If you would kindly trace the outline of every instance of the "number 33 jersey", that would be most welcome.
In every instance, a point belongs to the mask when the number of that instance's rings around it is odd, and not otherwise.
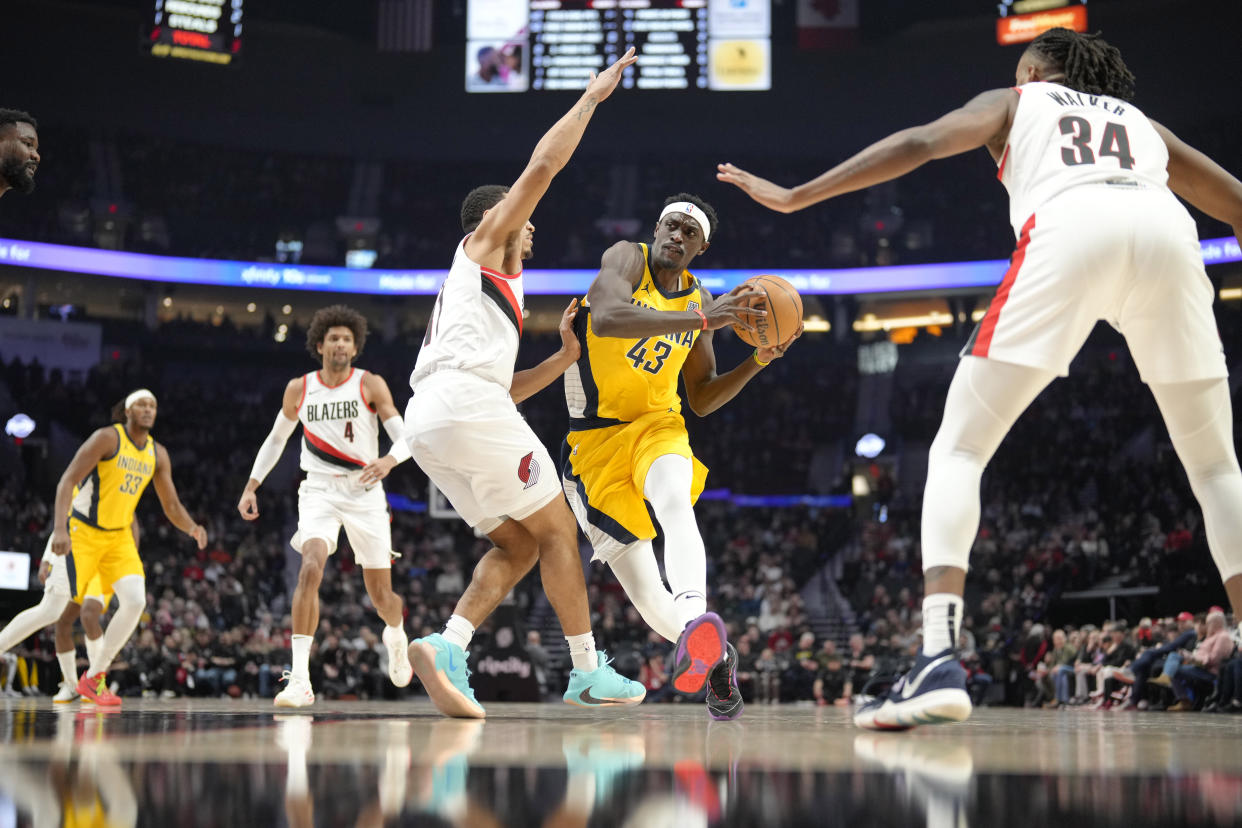
[[[298,416],[303,428],[301,467],[305,472],[337,475],[359,471],[378,458],[378,418],[366,398],[363,383],[367,372],[352,367],[349,376],[339,384],[330,387],[323,382],[318,371],[309,373],[304,377],[303,396],[298,407]]]
[[[1015,88],[1020,97],[999,167],[998,177],[1010,193],[1010,220],[1017,237],[1028,218],[1050,199],[1068,189],[1085,184],[1108,184],[1166,188],[1169,151],[1147,117],[1129,102],[1105,96],[1077,92],[1055,83],[1033,82]]]
[[[118,439],[118,447],[115,454],[98,462],[94,469],[75,487],[71,504],[71,516],[91,527],[107,530],[128,529],[141,496],[153,477],[156,464],[155,440],[149,433],[142,448],[135,445],[122,424],[114,424]]]
[[[632,339],[597,336],[593,329],[589,306],[586,302],[575,320],[575,330],[581,345],[581,357],[565,374],[566,399],[573,430],[596,428],[633,421],[650,412],[680,412],[681,402],[678,393],[678,376],[700,332],[695,331]],[[643,274],[632,295],[632,304],[661,311],[687,311],[702,307],[705,295],[698,281],[688,271],[683,274],[680,289],[666,293],[651,275],[647,245],[639,244],[644,262]]]

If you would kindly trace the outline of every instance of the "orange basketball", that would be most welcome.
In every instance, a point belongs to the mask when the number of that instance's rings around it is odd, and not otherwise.
[[[802,321],[803,313],[802,300],[793,285],[781,277],[772,275],[760,275],[747,280],[743,285],[755,288],[759,292],[748,301],[750,307],[763,308],[768,311],[767,316],[748,319],[755,328],[753,332],[737,324],[732,327],[737,335],[747,343],[760,348],[774,347],[788,340],[797,330]]]

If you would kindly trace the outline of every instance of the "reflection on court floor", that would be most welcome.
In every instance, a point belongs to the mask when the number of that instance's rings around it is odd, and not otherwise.
[[[753,706],[738,722],[710,722],[697,705],[646,705],[611,716],[552,705],[490,704],[486,721],[443,719],[423,704],[323,703],[302,714],[276,714],[263,703],[191,700],[130,702],[118,712],[16,699],[0,706],[0,825],[33,826],[368,826],[403,825],[512,826],[917,825],[938,826],[1047,825],[1066,820],[1121,826],[1236,825],[1242,813],[1242,720],[1226,717],[981,709],[968,724],[896,734],[865,733],[852,728],[846,712],[832,708]]]

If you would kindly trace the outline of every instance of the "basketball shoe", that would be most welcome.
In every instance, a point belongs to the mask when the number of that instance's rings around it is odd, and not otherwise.
[[[417,639],[408,646],[408,657],[415,671],[435,706],[444,715],[462,718],[485,718],[484,708],[477,701],[469,682],[470,672],[467,668],[468,653],[459,646],[446,640],[439,632],[426,637]]]
[[[83,699],[101,707],[119,707],[122,700],[107,687],[106,673],[101,672],[93,676],[83,675],[77,685],[76,690]]]
[[[381,635],[388,652],[389,660],[389,671],[390,679],[395,686],[400,688],[408,685],[413,678],[413,669],[408,656],[408,639],[402,627],[386,627]]]
[[[733,720],[740,716],[744,708],[744,704],[736,678],[738,655],[733,645],[727,643],[726,655],[708,674],[706,701],[709,713],[714,720],[721,721]]]
[[[895,682],[888,691],[861,706],[853,716],[856,727],[872,730],[906,730],[921,724],[933,724],[964,721],[971,715],[972,705],[966,689],[966,674],[952,649],[946,649],[935,656],[919,655],[910,671]]]
[[[708,612],[689,622],[679,637],[675,653],[675,664],[672,681],[675,690],[685,694],[693,694],[702,690],[712,669],[724,659],[726,653],[727,635],[722,619],[716,613]]]
[[[60,688],[53,698],[53,702],[57,704],[65,704],[73,702],[79,698],[79,694],[76,689],[76,682],[62,681],[59,686]]]
[[[568,686],[563,698],[566,703],[584,707],[596,707],[638,704],[644,700],[646,691],[643,685],[618,674],[610,665],[611,661],[603,651],[597,651],[597,667],[594,671],[586,672],[576,669],[571,670]]]
[[[309,679],[301,678],[286,670],[282,675],[282,680],[287,681],[287,686],[274,697],[274,706],[283,707],[297,708],[311,706],[316,699]]]

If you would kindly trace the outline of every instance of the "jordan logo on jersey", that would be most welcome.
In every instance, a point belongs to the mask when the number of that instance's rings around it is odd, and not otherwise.
[[[518,477],[520,481],[524,483],[524,489],[528,489],[537,484],[539,477],[539,465],[533,456],[533,452],[527,454],[520,460],[518,468]]]

